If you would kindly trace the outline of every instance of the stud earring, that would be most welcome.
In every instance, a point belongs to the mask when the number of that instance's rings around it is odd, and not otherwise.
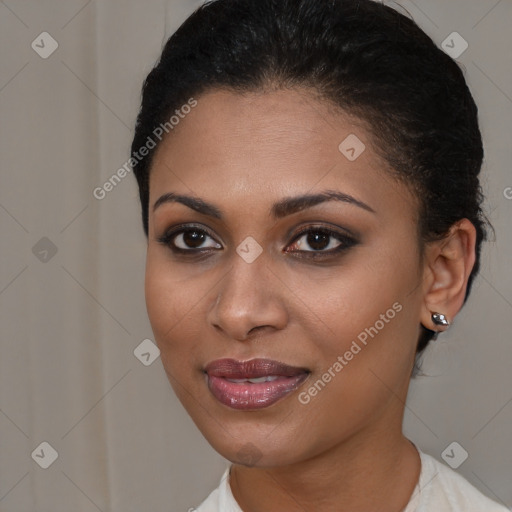
[[[450,324],[446,318],[445,315],[437,312],[433,312],[435,313],[432,313],[432,319],[433,323],[439,326],[448,327],[450,326]]]

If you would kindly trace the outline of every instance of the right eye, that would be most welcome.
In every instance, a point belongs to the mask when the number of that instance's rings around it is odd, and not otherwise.
[[[187,253],[193,254],[199,252],[206,252],[212,250],[218,250],[223,247],[214,239],[212,235],[205,230],[194,226],[185,227],[181,227],[168,231],[156,240],[167,246],[174,252]]]

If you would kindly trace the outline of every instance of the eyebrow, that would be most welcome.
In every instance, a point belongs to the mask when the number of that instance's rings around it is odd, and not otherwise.
[[[325,202],[332,201],[338,201],[356,206],[375,214],[375,210],[365,203],[348,194],[332,190],[327,190],[314,194],[307,194],[285,198],[273,204],[271,210],[271,215],[275,218],[281,218]],[[222,211],[212,204],[193,196],[177,194],[171,192],[163,195],[157,199],[153,206],[153,212],[162,204],[175,202],[180,203],[204,215],[210,216],[220,220],[223,219]]]

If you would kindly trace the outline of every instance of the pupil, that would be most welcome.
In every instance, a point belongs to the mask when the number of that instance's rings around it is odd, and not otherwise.
[[[200,246],[204,242],[205,234],[197,231],[188,231],[183,234],[183,236],[184,242],[190,247],[196,248]]]
[[[312,234],[308,234],[307,241],[310,246],[315,249],[322,249],[328,246],[330,235],[323,233],[317,233]]]

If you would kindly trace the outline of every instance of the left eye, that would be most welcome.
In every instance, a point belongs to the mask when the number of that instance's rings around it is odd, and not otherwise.
[[[313,252],[334,252],[338,249],[348,247],[352,241],[347,236],[327,230],[318,228],[309,230],[296,238],[292,246],[292,252],[298,251]]]

